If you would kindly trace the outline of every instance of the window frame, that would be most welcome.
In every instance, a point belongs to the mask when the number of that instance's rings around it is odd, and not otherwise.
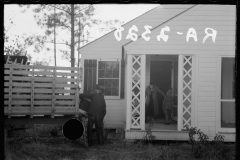
[[[216,114],[217,119],[216,128],[218,131],[219,132],[223,132],[236,133],[236,125],[235,128],[222,128],[221,125],[221,102],[234,102],[236,107],[236,97],[233,99],[222,99],[221,97],[221,93],[222,87],[221,89],[222,78],[221,80],[222,74],[222,59],[225,58],[235,58],[233,59],[237,58],[235,56],[231,56],[231,55],[226,56],[222,55],[224,56],[219,56],[218,61],[218,77],[217,75],[218,81],[218,85],[217,100],[218,98],[216,110],[217,116]]]
[[[96,77],[96,81],[98,85],[98,80],[99,80],[98,76],[99,68],[99,62],[102,61],[115,61],[119,62],[119,85],[118,96],[106,96],[105,94],[104,98],[107,99],[120,99],[121,89],[121,60],[119,59],[97,59],[97,68],[96,75],[97,73]]]

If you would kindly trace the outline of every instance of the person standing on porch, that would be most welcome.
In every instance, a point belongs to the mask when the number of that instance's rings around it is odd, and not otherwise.
[[[97,133],[98,144],[103,146],[103,120],[106,114],[106,104],[103,93],[104,91],[103,87],[97,84],[95,88],[95,92],[92,93],[80,94],[79,98],[86,98],[91,99],[91,102],[89,106],[88,113],[88,125],[87,129],[88,145],[91,146],[92,144],[92,131],[94,123]]]
[[[163,102],[163,108],[162,108],[164,112],[165,116],[165,125],[169,125],[171,117],[171,115],[173,108],[173,94],[172,96],[173,92],[172,89],[169,89],[167,92]]]
[[[151,85],[147,86],[145,91],[146,99],[145,104],[146,102],[145,108],[146,106],[146,113],[147,119],[146,117],[147,122],[151,120],[151,119],[155,119],[153,118],[160,113],[159,108],[158,100],[157,95],[157,93],[160,93],[164,98],[165,96],[165,95],[163,91],[159,89],[156,85],[150,84]]]

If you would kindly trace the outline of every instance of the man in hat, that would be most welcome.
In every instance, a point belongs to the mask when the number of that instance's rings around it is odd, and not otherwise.
[[[88,126],[87,131],[88,141],[88,145],[91,146],[92,144],[92,130],[94,123],[97,132],[97,136],[98,142],[99,145],[103,145],[103,120],[106,114],[106,105],[103,93],[104,91],[103,87],[97,84],[95,88],[95,92],[92,93],[80,94],[80,98],[86,98],[91,99],[91,102],[88,111]]]

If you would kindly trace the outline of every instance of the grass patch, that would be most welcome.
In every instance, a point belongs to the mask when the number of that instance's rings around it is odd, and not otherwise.
[[[154,136],[151,132],[151,125],[142,140],[135,141],[135,143],[128,143],[124,140],[114,139],[110,139],[105,136],[105,144],[102,146],[97,145],[97,139],[93,139],[93,146],[89,148],[84,147],[79,140],[75,141],[71,141],[63,137],[60,133],[62,127],[56,126],[51,127],[47,126],[40,126],[34,130],[30,129],[26,131],[28,136],[33,135],[30,137],[14,137],[6,139],[5,152],[5,159],[8,160],[133,160],[180,160],[205,160],[207,157],[196,157],[192,149],[192,144],[187,142],[167,141],[158,141],[154,140]],[[228,156],[227,160],[235,160],[235,143],[219,143],[221,144],[214,143],[216,144],[215,148],[219,146],[219,151],[226,151],[223,149],[228,149]],[[217,160],[216,156],[210,156],[206,159]],[[106,129],[106,136],[108,132]]]
[[[112,139],[107,140],[104,146],[98,146],[96,141],[93,146],[94,147],[86,148],[77,141],[70,141],[62,137],[39,137],[35,138],[31,137],[19,137],[17,138],[10,138],[7,140],[6,153],[6,160],[50,160],[79,160],[77,159],[86,160],[93,160],[97,159],[110,160],[117,160],[144,159],[148,159],[179,160],[192,160],[200,158],[195,158],[192,152],[190,143],[184,142],[176,142],[172,143],[168,142],[163,143],[162,141],[160,142],[155,141],[154,143],[146,144],[143,143],[140,145],[136,143],[126,143],[122,140]],[[227,160],[235,159],[235,144],[230,144],[232,157]]]

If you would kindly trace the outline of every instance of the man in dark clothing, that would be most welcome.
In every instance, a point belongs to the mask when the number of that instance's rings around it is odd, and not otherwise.
[[[80,98],[86,98],[91,99],[91,102],[88,111],[88,126],[87,130],[88,140],[88,145],[91,146],[92,144],[92,130],[94,123],[97,132],[97,136],[98,142],[99,145],[103,145],[103,120],[106,114],[106,105],[103,93],[104,92],[102,87],[100,85],[96,85],[95,90],[96,91],[92,93],[80,94]]]

